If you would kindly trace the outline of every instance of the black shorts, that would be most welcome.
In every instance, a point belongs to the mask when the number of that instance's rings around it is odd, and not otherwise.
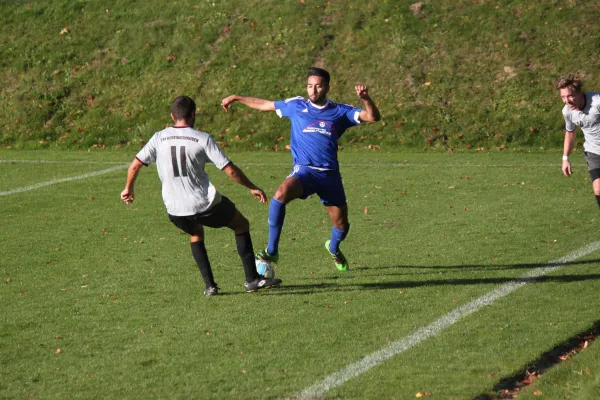
[[[600,178],[600,155],[593,153],[588,152],[584,152],[584,156],[587,164],[591,179],[593,181]]]
[[[221,201],[211,209],[205,212],[189,216],[178,216],[168,215],[171,222],[176,226],[185,232],[191,235],[195,235],[197,231],[197,226],[205,226],[213,228],[219,228],[228,226],[235,216],[236,210],[235,204],[228,198],[222,195]]]

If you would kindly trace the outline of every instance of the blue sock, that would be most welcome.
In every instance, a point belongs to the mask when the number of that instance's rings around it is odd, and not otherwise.
[[[277,200],[274,198],[272,198],[270,203],[268,219],[269,229],[269,239],[268,244],[267,251],[270,255],[274,255],[278,253],[278,246],[286,212],[286,204]]]
[[[339,246],[341,242],[345,239],[349,231],[350,227],[350,225],[348,225],[348,229],[344,230],[339,229],[334,226],[332,228],[331,237],[330,242],[329,249],[332,254],[336,254],[339,250]]]

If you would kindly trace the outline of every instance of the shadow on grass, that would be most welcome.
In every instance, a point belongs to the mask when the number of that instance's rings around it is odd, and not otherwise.
[[[520,283],[536,283],[559,282],[565,283],[600,279],[600,274],[589,274],[585,275],[570,275],[548,276],[526,278],[522,277],[475,278],[471,279],[465,278],[441,280],[443,279],[415,281],[408,281],[373,283],[365,283],[357,285],[364,289],[391,289],[410,288],[428,286],[457,285],[499,284],[511,282]]]
[[[442,279],[411,281],[382,282],[364,283],[313,283],[290,285],[286,285],[285,280],[279,289],[269,292],[274,295],[282,295],[307,294],[321,292],[325,290],[336,291],[382,290],[391,289],[402,289],[434,286],[463,285],[502,284],[510,282],[519,283],[541,283],[554,282],[565,283],[596,280],[600,280],[600,274],[588,274],[584,275],[569,275],[547,276],[527,278],[521,277],[509,277],[477,278],[469,279],[465,278],[455,279]]]
[[[438,266],[404,265],[373,267],[358,267],[354,270],[361,271],[373,271],[394,269],[413,269],[426,270],[430,269],[435,270],[458,270],[463,271],[467,270],[486,271],[501,270],[524,269],[532,269],[541,268],[564,265],[574,266],[579,265],[600,264],[600,259],[596,259],[590,260],[575,261],[567,263],[535,263],[513,264],[501,264],[479,265],[465,264],[467,265],[442,265]]]
[[[537,359],[528,363],[524,366],[514,375],[501,379],[492,389],[493,395],[487,394],[481,394],[473,398],[473,400],[490,400],[514,398],[522,388],[528,385],[537,377],[556,365],[585,348],[587,342],[594,340],[600,333],[600,320],[593,322],[592,326],[572,336],[551,349],[545,352]]]

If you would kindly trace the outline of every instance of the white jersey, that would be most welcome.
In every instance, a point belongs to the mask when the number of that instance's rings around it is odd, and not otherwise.
[[[586,104],[582,110],[571,110],[566,104],[562,111],[565,121],[565,129],[570,132],[575,130],[578,125],[584,134],[584,150],[591,153],[600,154],[600,93],[596,92],[585,92]]]
[[[203,212],[208,210],[221,201],[221,196],[210,181],[205,171],[206,161],[211,162],[219,169],[223,169],[230,161],[210,135],[189,127],[170,127],[154,134],[150,140],[135,157],[146,166],[154,162],[157,164],[157,171],[162,184],[162,197],[168,213],[175,216],[188,216]]]

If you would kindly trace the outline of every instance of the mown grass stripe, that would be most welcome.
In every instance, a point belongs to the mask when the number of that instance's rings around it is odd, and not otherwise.
[[[507,283],[492,291],[470,302],[443,316],[432,323],[416,331],[403,339],[392,342],[387,346],[334,373],[317,383],[303,390],[292,398],[307,399],[318,398],[334,388],[339,386],[353,378],[358,376],[377,366],[386,360],[403,352],[437,334],[467,316],[490,304],[529,283],[535,282],[535,279],[553,272],[569,263],[600,249],[600,241],[590,244],[559,259],[552,261],[545,267],[530,271],[519,278]]]

